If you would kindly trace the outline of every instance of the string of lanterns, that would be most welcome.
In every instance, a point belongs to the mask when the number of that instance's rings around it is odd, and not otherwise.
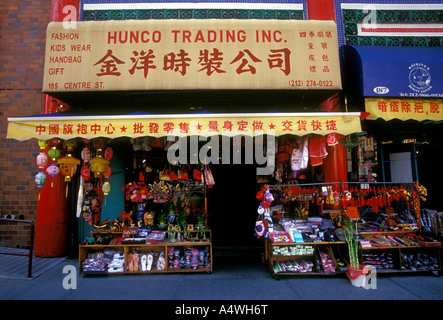
[[[35,181],[38,188],[43,187],[47,180],[47,174],[51,179],[51,189],[53,186],[53,179],[59,174],[63,174],[66,185],[66,198],[68,194],[68,186],[72,179],[75,175],[81,163],[80,159],[76,158],[73,154],[77,147],[77,139],[63,141],[57,138],[46,141],[38,140],[40,151],[35,160],[39,170],[35,177]],[[103,178],[107,180],[103,182],[102,189],[104,195],[108,195],[111,190],[110,184],[108,180],[112,172],[109,163],[113,155],[113,151],[111,147],[107,147],[107,138],[96,138],[91,141],[92,146],[96,151],[95,157],[91,158],[91,152],[88,146],[90,140],[84,140],[86,145],[81,152],[81,158],[83,161],[83,165],[80,170],[81,177],[86,181],[90,179],[91,175],[95,178]],[[63,151],[65,155],[61,156]]]

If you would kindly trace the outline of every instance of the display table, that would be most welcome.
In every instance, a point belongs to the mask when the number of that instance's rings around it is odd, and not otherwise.
[[[274,243],[268,238],[266,242],[265,258],[271,274],[276,280],[283,276],[310,275],[334,275],[341,274],[346,272],[345,261],[342,256],[347,254],[346,242],[320,242],[298,243],[291,242],[283,243]]]
[[[211,234],[210,230],[205,230],[209,235],[206,240],[178,241],[172,242],[167,237],[160,243],[149,243],[113,244],[104,245],[98,244],[87,244],[79,246],[79,273],[86,275],[115,274],[143,274],[193,272],[201,272],[212,273],[212,249]]]

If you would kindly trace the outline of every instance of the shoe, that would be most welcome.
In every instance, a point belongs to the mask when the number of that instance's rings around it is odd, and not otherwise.
[[[146,267],[147,259],[146,255],[142,255],[141,259],[141,263],[142,271],[146,271]]]
[[[151,271],[153,260],[153,255],[151,254],[149,254],[147,258],[147,271]]]

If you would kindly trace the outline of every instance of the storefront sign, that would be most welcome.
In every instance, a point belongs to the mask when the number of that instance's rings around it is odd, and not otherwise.
[[[76,137],[80,137],[89,139],[99,137],[115,138],[120,137],[130,137],[134,138],[146,136],[159,137],[171,135],[180,136],[199,135],[203,136],[220,135],[228,136],[243,135],[252,136],[266,134],[278,135],[291,134],[301,136],[308,134],[326,135],[330,133],[337,133],[345,135],[361,131],[360,113],[265,113],[261,114],[226,114],[160,115],[98,116],[48,116],[9,118],[8,131],[7,137],[19,140],[25,140],[35,138],[46,140],[57,137],[63,139],[70,139]]]
[[[409,120],[411,119],[420,121],[427,120],[439,121],[443,120],[443,99],[428,100],[398,99],[387,99],[365,98],[366,111],[370,113],[369,117],[366,119],[373,120],[380,118],[387,120],[397,119],[404,120]]]
[[[392,47],[370,46],[353,46],[347,45],[342,47],[346,62],[345,67],[346,71],[345,82],[348,83],[350,94],[358,96],[384,98],[402,98],[439,99],[443,98],[443,61],[441,58],[443,55],[443,48],[439,47]]]
[[[47,29],[47,37],[43,91],[47,93],[56,92],[139,90],[231,89],[341,89],[336,26],[333,21],[311,21],[215,20],[149,20],[145,21],[98,21],[78,22],[76,29],[64,29],[62,23],[51,22]]]

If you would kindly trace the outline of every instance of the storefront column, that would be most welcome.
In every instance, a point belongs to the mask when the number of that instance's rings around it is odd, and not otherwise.
[[[324,160],[323,167],[324,182],[332,182],[347,181],[347,162],[346,149],[339,144],[327,147],[328,155]],[[331,20],[336,21],[334,0],[307,0],[307,11],[309,20]],[[337,94],[323,102],[320,106],[320,111],[329,112],[337,112],[341,110],[340,96]],[[345,137],[337,135],[338,140]]]
[[[40,257],[57,257],[67,255],[69,216],[68,204],[66,196],[66,185],[64,181],[64,177],[59,174],[52,178],[48,177],[47,181],[43,187],[39,189],[36,217],[36,223],[34,249],[34,255]],[[79,8],[79,0],[52,0],[51,7],[51,21],[57,21],[62,22],[64,18],[67,14],[74,15],[78,18]],[[56,107],[53,105],[62,104],[48,95],[44,95],[44,108],[43,113],[49,113],[56,112]],[[63,13],[64,7],[66,11]]]
[[[328,154],[323,163],[323,168],[324,182],[334,182],[347,181],[347,157],[346,148],[339,144],[335,144],[337,145],[327,147]],[[331,97],[322,103],[319,107],[320,111],[329,112],[334,112],[341,111],[341,101],[339,93]],[[336,134],[337,139],[342,139],[345,137],[342,135]]]
[[[307,8],[308,20],[331,20],[336,21],[334,4],[334,0],[307,0]]]

